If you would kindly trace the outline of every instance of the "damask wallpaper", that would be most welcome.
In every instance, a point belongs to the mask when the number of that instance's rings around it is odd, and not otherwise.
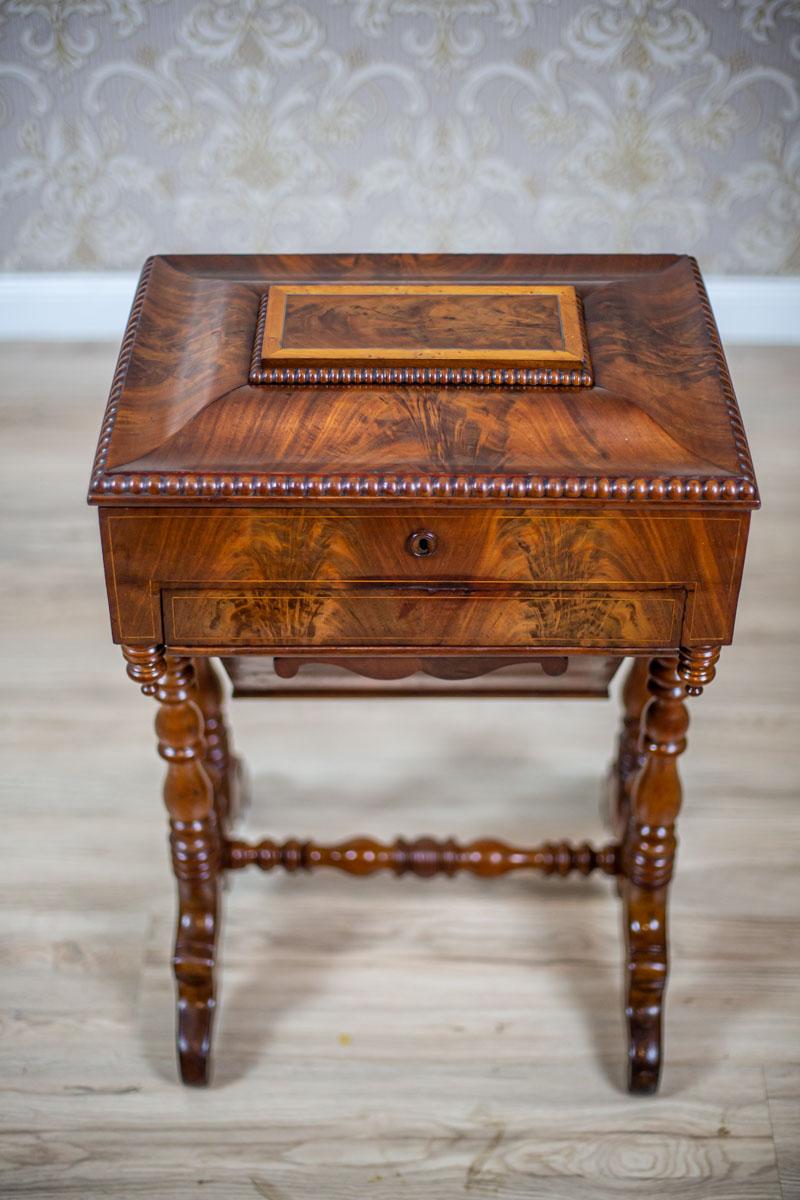
[[[131,268],[152,251],[239,251],[299,249],[540,250],[685,250],[697,254],[704,269],[717,272],[799,272],[800,261],[800,0],[29,0],[0,0],[0,262],[6,270]]]

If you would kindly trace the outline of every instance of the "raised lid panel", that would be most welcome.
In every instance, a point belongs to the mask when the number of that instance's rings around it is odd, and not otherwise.
[[[465,384],[548,386],[591,386],[592,380],[580,302],[573,285],[282,284],[271,286],[261,301],[251,375],[253,383],[313,382],[322,383],[427,382]]]

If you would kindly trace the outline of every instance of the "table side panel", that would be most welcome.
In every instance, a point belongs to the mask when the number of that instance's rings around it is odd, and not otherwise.
[[[376,634],[384,621],[386,642],[395,646],[401,603],[412,604],[425,629],[416,628],[407,645],[444,645],[441,614],[447,612],[471,645],[488,619],[486,597],[495,599],[494,638],[500,622],[532,644],[520,631],[519,614],[538,597],[537,644],[545,646],[550,628],[554,645],[564,644],[558,629],[580,630],[577,644],[598,645],[590,612],[606,612],[601,628],[620,630],[620,593],[626,593],[630,634],[665,627],[664,609],[648,594],[676,588],[686,593],[686,605],[674,643],[730,642],[750,514],[689,511],[679,513],[521,509],[485,509],[480,511],[419,505],[369,513],[319,507],[233,510],[101,510],[101,525],[114,639],[130,642],[170,639],[183,626],[162,618],[162,593],[179,594],[182,613],[194,612],[195,635],[205,620],[227,630],[229,613],[249,595],[256,619],[273,645],[274,622],[265,617],[269,594],[285,609],[289,594],[305,611],[321,602],[327,638],[334,627],[349,631],[345,645],[357,645],[358,629]],[[437,535],[436,553],[417,559],[406,548],[410,533],[428,529]],[[296,626],[287,625],[287,645],[298,646]],[[244,643],[214,638],[214,645]],[[652,646],[650,638],[629,645]],[[582,596],[587,615],[578,616]]]

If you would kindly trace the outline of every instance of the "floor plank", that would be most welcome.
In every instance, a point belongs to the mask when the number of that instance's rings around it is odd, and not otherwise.
[[[173,902],[152,733],[153,710],[129,683],[109,638],[95,517],[82,501],[114,353],[108,346],[5,346],[2,350],[0,650],[3,671],[0,804],[7,854],[0,882],[0,1195],[11,1197],[266,1197],[270,1200],[473,1196],[567,1200],[627,1196],[776,1200],[800,1197],[800,1046],[798,728],[797,527],[800,351],[736,349],[730,357],[762,485],[764,509],[754,520],[735,645],[723,653],[717,681],[693,704],[679,863],[671,907],[673,964],[667,1007],[667,1068],[659,1097],[634,1101],[622,1092],[619,907],[610,880],[452,880],[238,877],[228,894],[216,1083],[207,1093],[185,1092],[175,1083],[169,955]],[[613,704],[432,701],[236,706],[236,741],[253,771],[252,831],[337,838],[356,832],[478,835],[488,831],[520,842],[553,836],[602,838],[601,785],[617,721]]]

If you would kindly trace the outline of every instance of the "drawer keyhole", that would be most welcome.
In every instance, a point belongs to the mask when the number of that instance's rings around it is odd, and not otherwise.
[[[406,544],[408,551],[413,555],[417,557],[426,557],[432,555],[436,550],[438,542],[437,535],[427,530],[419,530],[413,532],[409,537]]]

